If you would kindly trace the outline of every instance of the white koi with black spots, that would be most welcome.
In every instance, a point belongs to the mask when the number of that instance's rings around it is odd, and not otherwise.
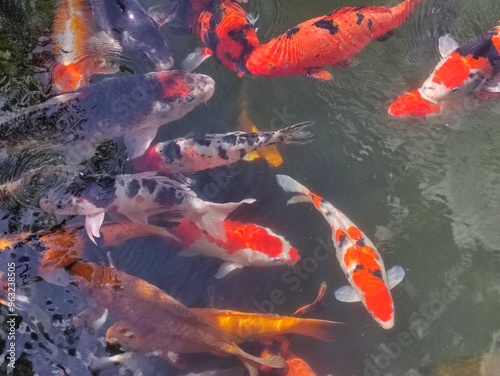
[[[233,132],[225,134],[211,134],[200,137],[181,138],[159,143],[151,147],[140,157],[132,161],[136,167],[144,171],[157,171],[165,173],[192,173],[231,164],[243,158],[249,153],[258,149],[273,145],[280,144],[306,143],[312,141],[314,136],[304,129],[315,123],[311,121],[296,124],[276,131],[260,132]]]
[[[85,228],[90,239],[95,242],[94,237],[100,237],[100,228],[106,212],[113,212],[123,214],[132,221],[143,224],[148,224],[148,217],[160,213],[167,213],[171,215],[172,221],[180,221],[183,217],[191,220],[200,228],[216,239],[227,240],[223,223],[227,215],[243,203],[253,203],[255,199],[247,199],[234,203],[213,203],[202,200],[187,186],[163,176],[156,176],[156,173],[147,172],[138,174],[110,176],[104,175],[95,177],[79,178],[72,182],[61,185],[45,194],[40,201],[40,208],[48,213],[67,215],[86,215]],[[170,233],[166,229],[150,225],[154,230],[163,235],[179,240],[176,236]]]

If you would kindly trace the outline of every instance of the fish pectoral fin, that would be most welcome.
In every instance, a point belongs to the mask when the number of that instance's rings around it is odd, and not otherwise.
[[[299,203],[310,203],[312,202],[310,198],[308,196],[302,195],[298,195],[291,198],[287,201],[287,205]]]
[[[219,268],[216,274],[215,273],[215,278],[220,279],[224,277],[231,272],[236,269],[242,268],[245,267],[241,264],[240,264],[233,262],[224,262]]]
[[[100,236],[100,228],[103,222],[105,216],[105,212],[99,212],[101,213],[91,214],[86,216],[85,223],[85,227],[87,234],[92,242],[97,245],[97,244],[94,238],[95,237],[99,238]]]
[[[95,332],[101,328],[107,320],[108,314],[107,308],[95,306],[97,307],[92,307],[85,310],[73,318],[73,324],[77,327],[82,327],[82,326]]]
[[[251,12],[247,14],[246,18],[249,24],[251,24],[254,29],[257,30],[261,25],[260,21],[259,20],[259,16],[258,12]]]
[[[382,42],[387,41],[392,35],[393,37],[394,32],[392,31],[390,31],[380,37],[376,39],[377,41]]]
[[[179,3],[175,0],[174,0],[169,3],[150,7],[147,11],[148,15],[157,23],[159,27],[161,27],[172,20],[176,15],[179,8]]]
[[[135,130],[128,133],[124,136],[124,140],[127,150],[129,160],[134,159],[144,154],[147,149],[153,140],[156,136],[157,132],[157,128],[151,127],[149,128],[144,128]]]
[[[81,56],[81,58],[88,56],[92,57],[107,58],[121,56],[122,48],[119,42],[104,31],[99,31],[92,36],[85,44],[84,48],[84,52],[86,56]]]
[[[123,213],[129,220],[135,223],[141,224],[144,225],[149,226],[147,213],[145,212],[129,212],[127,213]]]
[[[303,74],[307,77],[312,80],[319,81],[329,81],[333,79],[333,76],[329,72],[324,69],[312,69],[314,70],[309,70]]]
[[[452,52],[458,48],[459,46],[458,42],[454,40],[450,33],[445,35],[440,37],[439,36],[438,44],[441,57],[443,58],[447,56]]]
[[[388,282],[390,290],[391,289],[398,285],[403,279],[405,275],[405,270],[400,266],[395,266],[390,269],[387,272]]]
[[[199,66],[208,58],[212,55],[212,51],[207,48],[201,47],[197,48],[184,59],[181,63],[181,69],[191,72],[195,70]]]
[[[260,158],[260,156],[258,152],[256,151],[252,151],[248,153],[242,158],[245,161],[252,161],[252,160]]]
[[[337,300],[350,303],[351,302],[360,302],[361,300],[359,296],[356,292],[352,286],[345,286],[336,290],[334,294]]]
[[[482,91],[485,91],[493,93],[500,93],[500,78],[500,74],[498,74],[499,77],[488,80],[482,85],[478,88]]]

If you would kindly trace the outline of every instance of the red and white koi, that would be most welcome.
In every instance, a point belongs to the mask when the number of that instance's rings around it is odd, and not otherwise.
[[[183,217],[191,220],[199,227],[216,239],[227,240],[224,228],[222,224],[228,214],[244,203],[253,203],[255,199],[246,199],[236,203],[227,203],[223,204],[208,202],[198,198],[194,192],[185,185],[163,176],[155,176],[156,173],[147,172],[133,175],[101,176],[78,179],[61,185],[47,192],[40,200],[40,208],[48,213],[72,215],[86,215],[85,228],[90,239],[95,242],[94,237],[100,237],[100,228],[106,212],[116,212],[124,215],[134,222],[142,224],[148,224],[148,216],[161,213],[170,213],[173,221],[180,221]],[[179,239],[165,228],[150,225],[158,234],[171,237]]]
[[[288,204],[304,202],[312,203],[324,217],[331,227],[333,241],[336,248],[337,258],[351,286],[342,287],[335,292],[336,299],[346,302],[361,301],[375,321],[386,330],[394,327],[394,305],[390,290],[403,280],[405,272],[403,268],[399,266],[393,267],[386,273],[383,261],[375,246],[357,226],[340,211],[327,201],[288,176],[282,175],[277,175],[277,183],[287,192],[299,194],[289,199]]]
[[[165,173],[192,173],[231,164],[243,158],[250,152],[272,145],[281,144],[306,143],[312,141],[313,135],[304,129],[310,126],[314,123],[310,121],[301,123],[276,131],[246,133],[237,131],[225,134],[212,134],[199,137],[180,138],[159,143],[151,147],[140,157],[132,161],[136,167],[144,171],[157,171]]]
[[[304,22],[292,28],[267,43],[258,45],[247,59],[246,69],[240,70],[239,75],[272,76],[285,76],[297,74],[301,74],[316,80],[330,80],[334,77],[322,67],[340,65],[349,65],[349,58],[361,51],[372,39],[385,40],[394,28],[398,27],[412,14],[415,7],[426,0],[405,0],[394,7],[388,8],[382,6],[344,7],[333,11],[325,16],[317,17]]]
[[[180,247],[184,249],[177,254],[184,256],[194,256],[200,254],[225,260],[214,277],[222,278],[235,269],[247,266],[258,266],[263,267],[295,264],[300,258],[298,251],[284,238],[276,234],[269,229],[253,224],[245,224],[231,221],[226,219],[223,224],[226,240],[222,241],[206,233],[187,220],[182,221],[179,225],[169,229],[171,233],[180,239]]]
[[[412,116],[417,117],[424,117],[441,113],[446,106],[444,102],[449,101],[459,95],[463,96],[481,92],[491,92],[496,93],[500,92],[500,80],[498,79],[500,70],[500,25],[468,41],[460,46],[449,34],[439,38],[439,50],[442,58],[430,75],[419,89],[413,90],[398,97],[390,106],[388,111],[390,115],[398,117]]]

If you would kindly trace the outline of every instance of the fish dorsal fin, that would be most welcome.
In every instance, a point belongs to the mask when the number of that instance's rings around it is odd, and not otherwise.
[[[95,237],[99,238],[100,236],[100,228],[104,219],[105,215],[105,212],[99,212],[101,213],[91,214],[87,215],[85,221],[85,228],[88,235],[90,239],[93,243],[97,245],[97,244],[94,238]]]
[[[447,56],[459,47],[459,44],[455,41],[451,35],[452,34],[447,34],[445,35],[440,37],[438,41],[440,55],[443,58]]]
[[[236,269],[243,268],[243,265],[233,262],[224,262],[220,267],[216,274],[215,273],[215,278],[220,279],[224,277],[231,272]]]
[[[163,4],[150,7],[147,12],[149,16],[157,23],[159,27],[161,27],[172,20],[176,16],[179,6],[177,1],[172,1],[167,4]]]
[[[351,302],[360,302],[361,300],[360,298],[352,286],[343,286],[335,291],[335,296],[337,300],[350,303]]]
[[[389,287],[389,289],[391,289],[398,285],[403,279],[405,275],[405,270],[400,266],[395,266],[393,267],[387,271],[387,275]]]
[[[157,132],[157,128],[153,127],[143,128],[130,131],[124,136],[124,140],[127,150],[128,155],[128,159],[134,159],[144,154],[153,140],[156,136]]]

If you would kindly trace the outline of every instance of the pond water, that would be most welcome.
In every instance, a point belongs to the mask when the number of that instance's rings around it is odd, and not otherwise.
[[[461,43],[495,26],[500,16],[500,3],[496,0],[426,0],[386,42],[374,41],[353,58],[353,66],[329,68],[335,79],[327,83],[308,80],[301,76],[240,78],[210,58],[196,70],[216,80],[214,97],[182,118],[160,129],[155,140],[168,140],[190,134],[222,133],[238,130],[238,117],[244,109],[259,129],[274,129],[312,119],[315,140],[309,144],[279,147],[284,164],[274,168],[263,161],[239,162],[236,169],[224,169],[198,174],[195,189],[202,197],[219,203],[254,197],[258,202],[236,211],[231,218],[260,224],[285,237],[300,252],[301,260],[292,270],[287,266],[272,268],[249,267],[235,271],[219,281],[213,277],[221,262],[207,257],[182,258],[174,254],[179,249],[156,237],[139,238],[105,250],[87,242],[85,260],[109,263],[105,252],[109,250],[117,268],[154,284],[189,307],[211,307],[252,312],[293,313],[298,307],[313,301],[322,280],[329,285],[322,306],[310,316],[343,322],[330,343],[294,335],[290,349],[309,364],[318,375],[353,376],[395,376],[438,375],[431,369],[449,361],[494,352],[500,322],[500,101],[490,101],[472,106],[460,106],[448,118],[431,121],[392,118],[387,112],[388,105],[399,95],[421,85],[439,60],[438,38],[448,32]],[[112,317],[95,333],[72,325],[71,319],[92,304],[75,286],[55,286],[35,277],[40,249],[24,245],[0,254],[2,270],[13,260],[18,267],[18,292],[28,296],[33,304],[48,315],[50,322],[40,329],[39,315],[26,316],[17,333],[18,374],[124,375],[176,375],[180,373],[159,357],[138,354],[126,365],[110,365],[98,370],[87,368],[91,360],[116,354],[102,341]],[[331,249],[331,231],[321,215],[308,204],[286,206],[287,195],[276,185],[275,174],[289,175],[342,210],[377,246],[387,268],[400,264],[407,272],[403,282],[392,290],[397,318],[393,329],[384,331],[367,313],[362,304],[346,304],[335,299],[334,290],[348,283],[335,257],[317,259],[318,249]],[[0,115],[36,104],[52,96],[43,59],[56,2],[47,0],[14,0],[0,3]],[[338,0],[253,0],[243,6],[250,12],[258,12],[261,24],[257,34],[265,42],[296,24],[348,4]],[[62,219],[44,215],[36,204],[45,183],[34,180],[16,197],[0,204],[0,229],[5,236],[55,225]],[[0,167],[0,184],[9,181],[42,164],[57,164],[62,156],[35,149],[4,161]],[[179,31],[174,22],[162,28],[172,50],[176,66],[201,42],[194,36]],[[125,159],[121,143],[116,154],[109,145],[103,149],[104,160],[94,160],[87,165],[101,172],[122,173],[133,171]],[[198,355],[190,358],[190,372],[241,366],[237,359]],[[357,0],[354,5],[394,5],[390,2]],[[446,375],[466,375],[458,362]],[[74,226],[84,224],[81,216],[67,221]],[[157,3],[151,0],[142,2],[146,7]],[[1,336],[6,339],[6,323]]]

